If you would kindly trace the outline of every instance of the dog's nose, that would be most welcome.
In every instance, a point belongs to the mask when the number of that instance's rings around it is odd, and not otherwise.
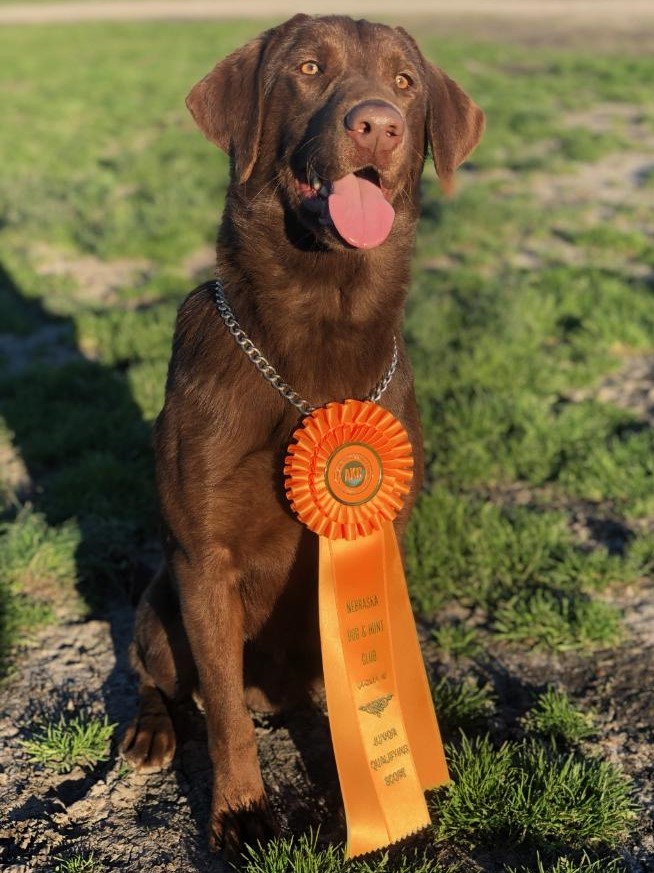
[[[395,149],[401,141],[404,134],[404,121],[399,111],[388,102],[381,100],[366,100],[357,104],[348,111],[344,119],[345,127],[349,136],[354,140],[358,147],[372,153],[389,153]]]

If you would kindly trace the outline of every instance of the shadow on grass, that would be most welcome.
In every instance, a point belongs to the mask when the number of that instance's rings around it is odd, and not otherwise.
[[[9,273],[0,264],[0,314],[3,318],[0,339],[0,410],[33,484],[19,497],[43,518],[49,529],[73,521],[78,533],[66,546],[74,550],[74,570],[77,590],[90,616],[108,621],[115,657],[114,664],[101,689],[108,721],[118,724],[117,735],[122,732],[133,712],[136,694],[127,661],[127,649],[131,636],[131,608],[147,581],[150,571],[140,556],[144,543],[154,536],[156,523],[149,427],[133,399],[125,374],[84,357],[76,347],[73,321],[47,313],[38,301],[27,298]],[[34,715],[35,705],[54,719],[72,704],[66,690],[52,689],[44,701],[26,701],[26,713]],[[0,617],[0,656],[6,657],[20,630],[8,609]],[[81,791],[107,774],[105,765],[84,779]],[[38,577],[30,593],[40,600],[43,594]],[[0,586],[0,599],[10,601],[13,593]]]

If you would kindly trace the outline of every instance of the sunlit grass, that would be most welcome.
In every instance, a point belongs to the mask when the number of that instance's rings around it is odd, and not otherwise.
[[[70,718],[61,716],[58,721],[35,728],[32,738],[21,741],[21,745],[32,763],[39,764],[58,773],[67,773],[77,766],[90,770],[109,758],[110,742],[116,725],[109,723],[106,715],[103,719],[93,718],[83,714]]]
[[[611,764],[598,759],[586,758],[532,741],[506,742],[497,747],[486,737],[469,740],[464,736],[458,746],[450,750],[449,761],[453,784],[439,793],[433,804],[439,835],[458,842],[515,845],[526,845],[543,848],[562,847],[578,848],[596,845],[617,845],[635,819],[629,783]]]
[[[523,726],[530,733],[534,733],[570,745],[576,744],[595,735],[596,731],[592,714],[582,712],[576,708],[565,693],[554,688],[548,688],[538,699],[535,705],[523,720]]]

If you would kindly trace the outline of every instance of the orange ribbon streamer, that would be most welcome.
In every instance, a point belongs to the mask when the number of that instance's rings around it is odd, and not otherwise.
[[[329,720],[348,828],[346,857],[364,854],[402,839],[431,823],[423,791],[449,782],[446,761],[416,632],[392,520],[400,509],[412,476],[411,448],[405,429],[390,413],[372,402],[348,400],[343,404],[332,403],[311,413],[296,432],[286,460],[286,490],[294,511],[309,528],[319,534],[319,594],[321,642]]]

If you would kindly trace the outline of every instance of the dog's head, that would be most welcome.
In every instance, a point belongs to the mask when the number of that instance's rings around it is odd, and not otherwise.
[[[273,28],[224,59],[191,90],[186,102],[203,134],[231,156],[232,184],[242,186],[249,182],[254,195],[267,185],[294,216],[324,244],[368,249],[384,242],[400,214],[415,221],[419,178],[429,145],[443,189],[452,191],[454,171],[477,144],[483,131],[484,114],[453,80],[423,57],[414,40],[402,29],[341,17],[313,17],[298,15],[278,27]]]

